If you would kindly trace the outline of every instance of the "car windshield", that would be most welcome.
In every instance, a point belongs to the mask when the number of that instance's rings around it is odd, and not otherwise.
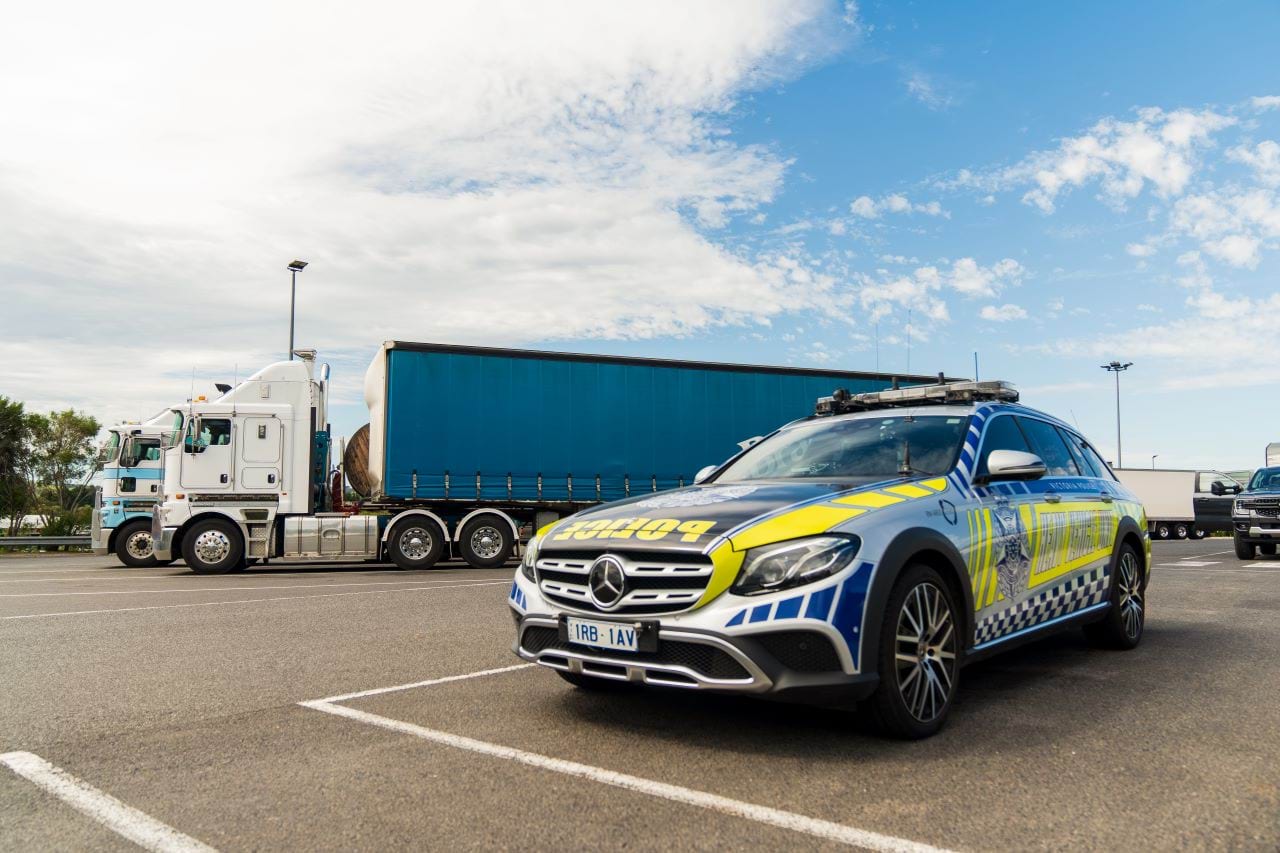
[[[1253,474],[1248,487],[1249,491],[1260,490],[1280,490],[1280,467],[1272,467],[1259,469]]]
[[[784,429],[752,448],[725,469],[715,480],[719,483],[758,479],[888,478],[904,475],[936,475],[948,472],[954,464],[967,428],[968,416],[899,416],[843,418],[810,422]]]

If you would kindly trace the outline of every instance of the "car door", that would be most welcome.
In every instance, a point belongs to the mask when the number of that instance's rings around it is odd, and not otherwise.
[[[229,491],[233,488],[232,477],[234,454],[232,420],[228,418],[203,416],[190,420],[183,442],[180,482],[184,489],[195,492],[208,492]]]
[[[1212,471],[1199,471],[1197,475],[1196,491],[1194,496],[1193,503],[1196,527],[1203,532],[1228,531],[1232,529],[1232,507],[1236,496],[1241,489],[1240,484],[1232,478],[1220,472]],[[1222,494],[1215,494],[1214,483],[1219,484]]]
[[[1039,498],[1024,481],[987,481],[989,455],[996,450],[1034,452],[1014,415],[997,413],[986,421],[974,469],[975,497],[966,514],[968,541],[965,556],[972,586],[975,611],[975,643],[991,642],[1015,629],[1011,618],[1025,594],[1032,567],[1033,545],[1038,533],[1034,507]]]
[[[1034,449],[1046,464],[1046,475],[1033,485],[1041,497],[1034,507],[1038,536],[1033,543],[1033,564],[1028,586],[1032,594],[1044,604],[1031,622],[1038,623],[1072,611],[1085,604],[1084,598],[1104,587],[1117,525],[1114,498],[1106,484],[1085,457],[1073,433],[1046,421],[1031,417],[1020,417],[1020,422]]]

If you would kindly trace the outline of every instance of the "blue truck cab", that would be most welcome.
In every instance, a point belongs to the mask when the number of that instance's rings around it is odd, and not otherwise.
[[[161,437],[171,418],[167,414],[144,424],[120,424],[110,429],[98,478],[91,532],[91,543],[94,554],[114,553],[125,566],[148,567],[162,564],[154,557],[151,530],[152,511],[159,498],[161,486]]]

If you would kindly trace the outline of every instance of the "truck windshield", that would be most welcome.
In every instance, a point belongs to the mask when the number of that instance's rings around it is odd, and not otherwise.
[[[1251,491],[1260,490],[1280,490],[1280,467],[1271,467],[1257,470],[1253,475],[1249,483],[1248,489]]]
[[[103,451],[103,460],[104,464],[109,464],[115,461],[120,447],[120,437],[119,433],[114,431],[110,433]]]
[[[718,483],[760,479],[889,478],[907,475],[938,475],[948,472],[954,464],[967,428],[968,418],[964,416],[893,416],[846,418],[813,422],[787,428],[753,447],[716,478]]]

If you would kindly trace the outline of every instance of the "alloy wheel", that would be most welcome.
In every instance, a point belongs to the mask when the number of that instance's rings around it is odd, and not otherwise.
[[[485,525],[474,530],[470,539],[471,551],[479,558],[488,560],[496,557],[502,552],[503,538],[501,533],[495,526]]]
[[[138,530],[127,536],[124,547],[126,552],[132,557],[139,560],[143,560],[153,555],[153,542],[150,532],[146,530]]]
[[[426,558],[430,552],[432,545],[432,535],[425,527],[414,526],[406,529],[399,538],[399,549],[404,556],[411,560],[421,560]]]
[[[924,582],[915,586],[905,597],[898,618],[896,638],[895,658],[899,693],[909,712],[919,721],[927,723],[937,718],[946,708],[953,688],[956,670],[956,635],[954,619],[946,597],[938,586],[930,582]]]
[[[1144,614],[1140,571],[1135,557],[1131,551],[1126,550],[1121,556],[1117,581],[1119,596],[1117,604],[1120,610],[1126,635],[1131,640],[1136,640],[1142,631]]]
[[[194,544],[194,551],[197,557],[204,563],[208,565],[214,565],[219,563],[227,557],[231,550],[231,540],[225,533],[219,530],[205,530],[198,535]]]

